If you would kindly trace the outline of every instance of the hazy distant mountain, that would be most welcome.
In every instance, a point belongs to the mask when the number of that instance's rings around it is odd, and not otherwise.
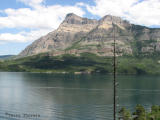
[[[100,56],[111,56],[114,54],[112,53],[113,47],[112,48],[113,41],[113,33],[114,29],[112,28],[115,28],[116,40],[117,44],[117,54],[121,55],[128,54],[130,55],[135,54],[151,54],[160,51],[160,29],[154,28],[150,28],[143,26],[131,24],[127,21],[122,19],[119,17],[108,15],[105,16],[99,20],[89,19],[80,17],[72,13],[71,13],[67,15],[65,19],[55,31],[51,32],[45,36],[42,37],[35,41],[21,52],[18,57],[23,57],[27,56],[36,55],[36,54],[48,52],[51,56],[55,56],[67,53],[79,55],[80,53],[87,52],[94,53]]]
[[[0,55],[0,60],[3,59],[4,60],[9,59],[15,56],[16,55]]]

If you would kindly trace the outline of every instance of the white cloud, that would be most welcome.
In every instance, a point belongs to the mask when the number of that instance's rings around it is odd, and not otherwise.
[[[81,7],[79,5],[69,6],[56,5],[46,6],[43,5],[44,0],[16,0],[22,2],[27,5],[31,7],[32,8],[25,8],[13,9],[9,8],[9,9],[2,10],[3,14],[6,14],[6,16],[0,16],[0,29],[3,29],[8,28],[6,29],[15,28],[21,28],[33,29],[37,29],[38,32],[40,32],[43,34],[37,34],[36,32],[36,31],[31,31],[27,33],[25,33],[25,35],[21,33],[14,34],[8,33],[4,33],[0,35],[0,41],[8,41],[23,42],[37,39],[38,38],[54,29],[56,29],[68,13],[74,13],[80,16],[82,16],[85,14]],[[35,33],[36,33],[36,34],[32,34]]]
[[[56,6],[41,7],[33,10],[29,8],[23,8],[15,10],[16,9],[7,9],[4,11],[7,15],[7,17],[0,17],[0,28],[5,28],[3,27],[12,28],[22,27],[27,28],[41,28],[39,29],[48,28],[57,28],[58,26],[62,21],[67,13],[74,12],[74,13],[79,15],[81,16],[85,13],[79,7],[75,6],[66,6],[54,5]]]
[[[67,6],[56,5],[52,6],[48,6],[46,7],[42,6],[38,8],[34,9],[28,8],[12,9],[8,9],[4,10],[4,13],[7,14],[7,17],[0,17],[0,28],[15,28],[19,27],[26,28],[40,28],[38,29],[54,28],[54,29],[58,27],[58,26],[62,21],[67,13],[73,12],[78,15],[83,16],[84,12],[83,11],[80,7],[74,6]]]
[[[95,15],[97,15],[101,17],[108,14],[118,16],[125,18],[131,22],[137,24],[139,24],[149,26],[156,25],[160,25],[160,0],[144,0],[140,2],[139,0],[94,0],[95,4],[94,6],[88,5],[86,5],[88,11]]]
[[[25,37],[19,34],[3,33],[5,34],[1,34],[0,36],[0,40],[5,41],[13,41],[20,42],[24,42],[25,38]]]
[[[45,1],[43,0],[16,0],[30,6],[34,7],[39,6]]]
[[[41,29],[39,30],[33,30],[29,32],[27,32],[23,31],[16,34],[8,33],[4,33],[0,34],[0,42],[4,43],[7,42],[27,42],[35,40],[39,38],[40,37],[45,35],[51,31],[51,29]]]

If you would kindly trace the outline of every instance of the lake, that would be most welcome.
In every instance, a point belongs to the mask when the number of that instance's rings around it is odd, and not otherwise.
[[[95,74],[89,75],[58,74],[32,73],[22,73],[0,72],[0,120],[105,120],[109,120],[113,119],[112,107],[113,105],[113,77],[110,75]],[[142,75],[139,76],[135,75],[118,75],[117,78],[119,83],[118,90],[118,97],[119,95],[118,104],[118,109],[124,106],[132,110],[138,104],[142,104],[145,108],[149,108],[152,105],[160,105],[160,76],[156,76]]]

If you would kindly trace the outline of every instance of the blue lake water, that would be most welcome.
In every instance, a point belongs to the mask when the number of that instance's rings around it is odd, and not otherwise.
[[[111,120],[113,115],[112,109],[113,103],[113,77],[110,75],[95,74],[93,75],[84,75],[62,74],[56,74],[34,73],[18,73],[4,72],[0,72],[0,120],[107,120]],[[119,83],[118,90],[117,88],[119,98],[118,101],[118,109],[124,106],[132,110],[138,104],[142,104],[145,108],[149,108],[152,105],[160,105],[160,76],[155,76],[143,75],[139,76],[135,75],[118,75],[117,79]]]

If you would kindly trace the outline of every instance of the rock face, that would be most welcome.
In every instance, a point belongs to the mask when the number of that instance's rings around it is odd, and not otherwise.
[[[19,57],[22,57],[34,55],[41,53],[45,53],[46,52],[54,56],[64,54],[66,53],[78,55],[81,53],[86,52],[94,53],[100,56],[112,56],[113,54],[113,34],[115,30],[116,44],[116,51],[118,55],[130,54],[138,54],[143,53],[143,54],[156,52],[160,52],[160,29],[147,28],[147,27],[131,24],[127,21],[123,20],[119,17],[112,16],[108,15],[99,20],[89,19],[80,17],[72,13],[71,13],[66,16],[66,17],[64,21],[60,24],[59,28],[52,32],[51,32],[45,36],[41,37],[26,48],[19,54]]]

